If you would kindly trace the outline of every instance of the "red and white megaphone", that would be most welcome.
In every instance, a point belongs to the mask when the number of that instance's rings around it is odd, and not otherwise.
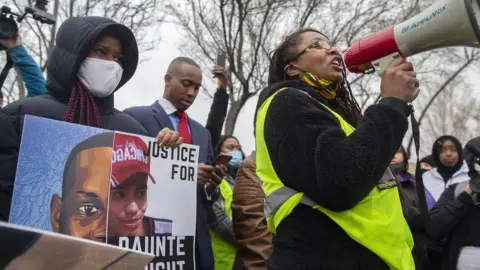
[[[366,36],[352,44],[346,51],[344,55],[344,61],[347,68],[350,72],[357,73],[369,73],[375,71],[380,75],[390,64],[397,56],[408,57],[423,52],[443,47],[461,46],[474,47],[480,47],[480,29],[479,25],[480,17],[480,0],[440,0],[419,14],[399,24],[390,26],[375,33]],[[419,91],[417,88],[414,99],[418,96]]]

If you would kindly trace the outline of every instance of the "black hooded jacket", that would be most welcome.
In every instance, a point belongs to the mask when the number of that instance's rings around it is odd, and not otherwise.
[[[4,221],[8,220],[19,151],[22,134],[24,116],[28,114],[61,121],[67,109],[68,100],[77,76],[77,71],[86,57],[94,41],[101,36],[110,35],[119,38],[123,47],[123,76],[116,90],[125,84],[134,74],[138,63],[138,48],[133,34],[128,28],[109,19],[100,17],[77,17],[66,20],[61,26],[56,37],[56,44],[49,59],[47,66],[48,75],[46,84],[48,91],[45,95],[19,100],[8,105],[0,110],[0,220]],[[94,98],[99,108],[103,128],[143,135],[147,135],[145,129],[132,117],[115,109],[113,94],[104,98]]]
[[[262,91],[258,100],[257,110],[269,96],[284,87],[289,87],[274,97],[268,109],[264,126],[264,139],[275,171],[285,186],[304,193],[310,198],[319,204],[334,211],[340,211],[351,209],[367,196],[378,183],[400,145],[408,126],[407,117],[409,110],[406,102],[393,98],[385,98],[378,104],[370,106],[354,132],[347,137],[336,118],[320,103],[328,104],[326,100],[322,99],[317,90],[297,81],[286,81],[272,86]],[[346,232],[326,215],[300,203],[279,225],[273,241],[273,253],[268,262],[269,269],[321,269],[325,270],[364,269],[389,269],[385,262],[372,252],[348,236]]]
[[[458,258],[463,247],[467,246],[471,246],[480,248],[480,205],[477,205],[479,196],[477,194],[475,199],[464,190],[467,182],[462,182],[450,186],[445,190],[432,210],[430,214],[430,223],[429,234],[433,237],[439,239],[448,238],[442,255],[442,270],[453,270],[457,269]],[[474,165],[474,157],[480,157],[480,136],[468,142],[464,151],[466,164],[469,165],[470,177],[478,177]]]

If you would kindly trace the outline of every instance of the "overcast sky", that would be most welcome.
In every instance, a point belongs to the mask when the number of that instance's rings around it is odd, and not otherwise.
[[[183,54],[177,49],[179,34],[174,27],[166,25],[160,31],[165,37],[156,50],[143,53],[151,59],[141,63],[137,69],[133,78],[121,89],[115,93],[115,107],[121,110],[133,106],[150,105],[163,95],[164,85],[164,75],[170,62],[175,58]],[[249,101],[241,112],[237,122],[234,134],[239,140],[246,154],[248,154],[254,149],[253,126],[253,121],[254,111],[257,100],[256,96]],[[212,101],[206,94],[200,93],[193,104],[187,112],[190,117],[205,125]],[[204,75],[203,80],[209,88],[211,92],[215,91],[215,84],[205,76],[210,76],[210,70],[206,68],[203,71]]]

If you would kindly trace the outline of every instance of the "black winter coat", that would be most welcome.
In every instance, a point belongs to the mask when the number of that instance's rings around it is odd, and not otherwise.
[[[133,34],[128,28],[109,19],[98,17],[77,17],[69,19],[62,24],[56,36],[56,45],[49,59],[47,67],[48,74],[46,85],[48,92],[44,95],[16,101],[1,109],[0,114],[0,221],[8,221],[21,138],[24,118],[26,114],[57,120],[62,120],[66,110],[71,91],[76,79],[78,69],[86,57],[94,41],[104,33],[119,38],[122,43],[124,56],[122,64],[123,68],[123,75],[117,89],[124,85],[134,75],[138,62],[138,48]],[[146,130],[132,117],[115,109],[113,94],[105,98],[95,100],[100,112],[103,129],[115,130],[142,135],[147,135]]]
[[[480,205],[475,205],[470,195],[464,191],[459,193],[456,197],[456,192],[457,186],[461,185],[461,190],[465,189],[466,183],[459,183],[448,187],[440,197],[437,203],[430,213],[430,227],[428,231],[429,235],[436,239],[442,239],[447,237],[447,242],[443,251],[442,262],[442,270],[455,270],[457,265],[458,258],[463,247],[467,246],[480,247]]]
[[[319,103],[329,104],[326,100],[322,99],[317,90],[299,82],[288,81],[280,83],[264,90],[260,94],[257,110],[265,100],[279,89],[289,87],[274,97],[269,107],[264,125],[264,138],[274,169],[284,185],[305,194],[319,204],[334,211],[340,211],[350,209],[360,202],[378,183],[400,145],[408,126],[407,117],[409,110],[407,104],[396,98],[385,98],[378,104],[370,106],[354,132],[347,137],[336,118]],[[375,254],[348,236],[343,229],[323,213],[300,203],[278,227],[273,240],[273,253],[268,262],[268,269],[304,269],[345,270],[355,269],[376,270],[389,269],[388,265]]]
[[[425,227],[421,218],[421,212],[418,199],[414,177],[406,172],[402,172],[400,177],[397,178],[399,183],[398,187],[402,198],[403,198],[404,214],[412,234],[414,241],[413,255],[415,262],[415,266],[416,270],[424,270],[429,269],[427,253],[427,241]]]

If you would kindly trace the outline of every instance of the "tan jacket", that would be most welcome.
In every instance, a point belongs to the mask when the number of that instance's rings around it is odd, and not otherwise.
[[[264,194],[259,180],[256,174],[256,163],[255,152],[253,152],[243,163],[238,170],[233,194],[232,209],[233,227],[236,239],[238,244],[237,259],[241,260],[245,269],[266,269],[266,261],[270,256],[272,252],[272,236],[267,227],[264,215]]]

